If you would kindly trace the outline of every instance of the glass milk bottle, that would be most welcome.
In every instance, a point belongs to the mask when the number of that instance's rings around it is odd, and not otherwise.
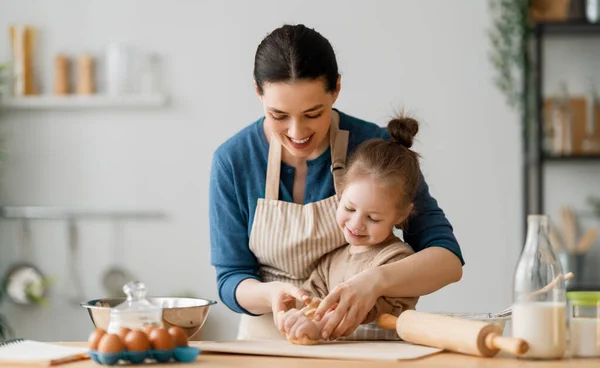
[[[514,287],[512,321],[513,336],[527,341],[531,349],[521,358],[538,359],[557,359],[562,358],[566,350],[567,327],[566,308],[566,293],[562,267],[553,251],[549,238],[549,218],[544,215],[529,215],[527,221],[527,234],[525,246],[522,252],[514,275],[513,286]]]

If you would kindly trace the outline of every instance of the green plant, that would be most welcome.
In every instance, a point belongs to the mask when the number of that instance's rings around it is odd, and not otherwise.
[[[45,296],[47,290],[54,281],[52,277],[44,277],[38,282],[27,282],[23,284],[24,292],[27,302],[34,305],[43,306],[48,306],[49,304]],[[10,325],[8,320],[4,315],[0,313],[0,341],[14,336],[14,333]],[[0,282],[0,305],[1,305],[5,295],[7,286],[6,282],[7,278],[6,278]]]
[[[524,138],[529,139],[533,120],[532,111],[532,78],[531,59],[528,51],[529,37],[532,29],[529,16],[530,0],[489,0],[489,7],[492,18],[492,26],[488,33],[492,48],[489,57],[496,72],[494,79],[495,86],[504,94],[506,102],[510,108],[516,109],[521,114],[523,134]]]
[[[33,304],[41,306],[48,306],[49,304],[47,300],[44,295],[44,291],[48,289],[53,283],[53,279],[49,277],[45,277],[38,283],[29,282],[25,287],[25,294],[28,300]]]

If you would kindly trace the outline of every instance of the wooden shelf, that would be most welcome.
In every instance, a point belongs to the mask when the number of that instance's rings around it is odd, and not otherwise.
[[[94,109],[106,109],[117,108],[121,109],[134,108],[154,108],[164,106],[168,100],[167,95],[157,94],[155,95],[126,95],[120,96],[98,95],[85,96],[71,95],[62,96],[52,95],[43,95],[16,97],[0,98],[0,109],[13,110],[71,110]]]

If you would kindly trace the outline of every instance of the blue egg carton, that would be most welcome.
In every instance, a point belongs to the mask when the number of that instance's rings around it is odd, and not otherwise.
[[[195,361],[200,352],[200,348],[190,347],[177,347],[172,350],[151,350],[139,352],[121,351],[123,352],[110,354],[100,353],[95,350],[90,350],[89,353],[90,358],[96,363],[104,365],[117,365],[120,361],[131,364],[142,364],[146,362],[153,361],[160,363],[167,363],[171,361],[187,363]]]

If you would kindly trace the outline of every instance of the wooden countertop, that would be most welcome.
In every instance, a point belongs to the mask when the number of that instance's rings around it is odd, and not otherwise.
[[[600,359],[566,359],[550,361],[534,361],[518,359],[508,356],[499,355],[493,358],[480,358],[445,352],[416,360],[404,360],[396,362],[374,362],[333,360],[302,358],[273,357],[249,355],[221,354],[205,352],[200,354],[196,362],[184,364],[153,364],[147,366],[152,368],[179,367],[213,367],[226,368],[230,367],[267,368],[285,367],[290,368],[361,368],[366,366],[375,368],[402,367],[449,367],[472,368],[483,367],[487,368],[502,367],[567,367],[596,368],[600,367]],[[86,360],[60,366],[67,368],[97,368],[101,366],[90,360]],[[78,346],[85,345],[85,343],[63,343],[67,345],[74,345]],[[145,365],[135,365],[140,368]],[[132,364],[126,367],[134,367]],[[195,344],[190,341],[191,346]]]

